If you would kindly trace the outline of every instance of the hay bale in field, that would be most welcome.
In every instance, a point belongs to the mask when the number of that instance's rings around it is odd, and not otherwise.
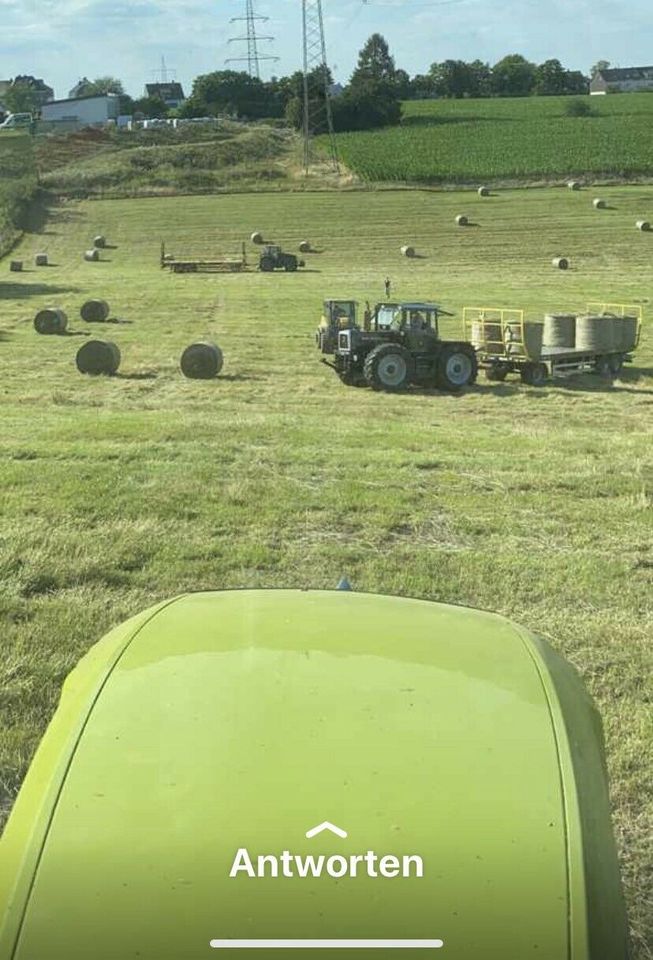
[[[23,272],[23,261],[12,260],[10,263],[10,272]]]
[[[300,242],[298,249],[302,253],[307,253],[311,251],[311,244],[309,240],[304,240]]]
[[[411,258],[415,256],[415,250],[413,246],[408,245],[404,245],[400,247],[400,251],[403,256]]]
[[[79,371],[84,374],[97,375],[103,374],[112,375],[116,373],[119,367],[121,358],[120,351],[116,344],[112,342],[96,340],[89,340],[81,347],[76,356],[76,364]]]
[[[104,249],[106,246],[106,239],[103,235],[99,235],[93,238],[93,244],[94,248],[100,249]]]
[[[99,251],[96,247],[95,249],[85,251],[84,256],[84,260],[91,262],[96,262],[100,259],[99,255]]]
[[[45,253],[40,253],[35,256],[35,264],[37,267],[48,266],[48,255]]]
[[[636,225],[637,229],[643,232],[650,232],[651,228],[650,222],[646,220],[637,220]]]
[[[467,226],[469,223],[468,217],[461,214],[456,216],[455,221],[458,226]]]
[[[479,187],[477,192],[478,192],[479,197],[489,197],[490,195],[490,188],[486,186],[482,186],[480,187]]]
[[[609,353],[615,349],[615,318],[607,315],[581,315],[576,318],[576,328],[575,339],[576,349],[599,354]]]
[[[564,257],[555,257],[552,261],[552,265],[557,268],[561,270],[567,270],[569,267],[569,260]]]
[[[92,299],[84,303],[79,311],[82,319],[87,322],[105,322],[109,315],[109,304],[105,301],[97,299]]]
[[[576,318],[576,314],[547,314],[544,319],[543,342],[543,346],[547,347],[568,348],[574,348],[575,344]]]
[[[259,232],[253,232],[250,237],[251,242],[255,244],[259,245],[263,244],[263,235]]]
[[[36,315],[33,322],[35,330],[40,334],[51,335],[64,333],[67,326],[67,316],[61,308],[50,307],[40,310]]]
[[[598,198],[593,199],[593,205],[595,209],[607,209],[607,203],[604,199]]]
[[[223,363],[223,354],[220,348],[214,342],[202,341],[189,345],[182,354],[180,364],[184,376],[193,379],[211,379],[216,377],[222,369]]]
[[[581,184],[579,181],[575,180],[570,180],[567,184],[569,190],[577,191],[581,189]]]

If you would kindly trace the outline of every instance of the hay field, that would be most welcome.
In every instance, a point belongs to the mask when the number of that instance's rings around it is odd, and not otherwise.
[[[66,203],[54,209],[41,235],[26,235],[18,250],[27,259],[44,248],[54,266],[15,276],[0,262],[1,541],[0,786],[3,812],[7,814],[69,669],[110,626],[161,598],[187,590],[253,586],[333,587],[343,573],[361,590],[418,596],[500,611],[544,635],[578,667],[600,706],[605,724],[616,824],[637,960],[653,958],[651,834],[653,750],[650,705],[653,558],[653,334],[651,274],[653,235],[636,232],[634,220],[653,217],[653,187],[604,189],[612,210],[592,210],[591,193],[561,190],[511,191],[483,201],[473,193],[389,192],[190,197]],[[524,307],[528,316],[581,307],[589,300],[642,301],[647,319],[637,360],[612,384],[591,376],[540,388],[480,382],[458,397],[423,391],[398,396],[346,388],[319,360],[312,340],[323,297],[382,298],[386,273],[398,298],[434,298],[459,315],[465,305]],[[255,228],[293,250],[306,235],[321,252],[307,257],[309,270],[295,274],[169,275],[157,263],[161,237],[173,253],[234,252]],[[77,374],[73,356],[89,330],[117,341],[124,355],[119,377],[88,379]],[[195,338],[216,339],[226,354],[223,376],[212,382],[185,381],[177,370],[181,349]],[[31,325],[37,308],[53,303],[68,309],[70,336],[38,337]],[[79,305],[90,296],[106,298],[122,324],[90,329],[78,316]],[[81,254],[100,231],[115,245],[98,264],[82,262]],[[564,274],[549,266],[553,255],[569,255],[573,268]],[[397,252],[402,243],[413,243],[423,259],[407,260]],[[452,221],[463,212],[479,225],[462,231]],[[448,321],[444,332],[458,333],[458,319]]]
[[[613,180],[643,178],[653,176],[653,97],[646,93],[617,96],[576,98],[546,97],[419,101],[406,102],[401,126],[375,131],[338,134],[338,148],[345,163],[355,174],[368,181],[401,181],[431,183],[467,183],[486,180],[555,181],[567,176],[585,175]],[[581,118],[565,116],[568,101],[582,99],[590,105],[593,115]]]

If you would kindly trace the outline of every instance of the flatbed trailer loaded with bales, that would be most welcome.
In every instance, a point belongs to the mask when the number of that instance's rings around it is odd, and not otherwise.
[[[160,264],[162,269],[166,268],[176,273],[215,272],[241,272],[247,270],[248,267],[244,243],[240,256],[222,255],[210,258],[200,258],[188,256],[178,257],[166,253],[164,241],[161,245]]]
[[[523,383],[538,386],[553,378],[561,378],[588,373],[617,376],[625,362],[632,362],[632,352],[638,347],[641,329],[642,310],[640,305],[588,302],[585,314],[564,313],[548,314],[543,321],[525,321],[523,310],[481,307],[467,307],[463,312],[464,335],[474,346],[479,368],[484,369],[489,381],[503,381],[509,373],[519,374]]]

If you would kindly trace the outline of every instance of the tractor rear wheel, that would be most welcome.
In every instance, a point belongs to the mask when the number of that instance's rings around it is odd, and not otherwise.
[[[444,345],[437,359],[436,366],[436,384],[439,389],[447,391],[456,391],[475,382],[478,370],[476,352],[471,344],[454,344]]]
[[[274,270],[274,263],[272,258],[264,256],[260,258],[259,269],[265,272],[270,272]]]
[[[415,369],[415,360],[406,348],[398,344],[388,343],[376,346],[366,357],[364,365],[364,373],[365,379],[374,389],[395,392],[403,390],[407,387],[413,378]]]
[[[296,261],[287,261],[284,266],[284,270],[287,272],[293,272],[297,270],[297,265]]]

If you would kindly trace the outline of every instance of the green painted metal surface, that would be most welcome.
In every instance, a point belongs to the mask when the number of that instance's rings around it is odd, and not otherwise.
[[[106,636],[77,667],[66,684],[59,709],[33,762],[0,846],[0,960],[182,960],[286,956],[288,951],[212,949],[209,941],[242,939],[443,940],[435,956],[457,960],[623,960],[624,922],[598,737],[589,700],[575,698],[573,672],[546,647],[501,617],[432,603],[343,592],[241,591],[184,596],[143,614]],[[602,857],[588,857],[583,840],[589,829],[575,788],[585,763],[584,785],[599,792],[599,809],[589,832]],[[605,907],[606,897],[614,904],[610,920],[618,928],[597,953],[591,946],[592,909]],[[233,868],[266,855],[263,877]],[[367,950],[363,956],[415,956],[405,948]],[[326,820],[348,835],[305,834]],[[348,960],[360,951],[331,947],[318,955]],[[308,856],[325,858],[320,876],[311,876]],[[292,949],[293,958],[315,957],[314,949]]]

